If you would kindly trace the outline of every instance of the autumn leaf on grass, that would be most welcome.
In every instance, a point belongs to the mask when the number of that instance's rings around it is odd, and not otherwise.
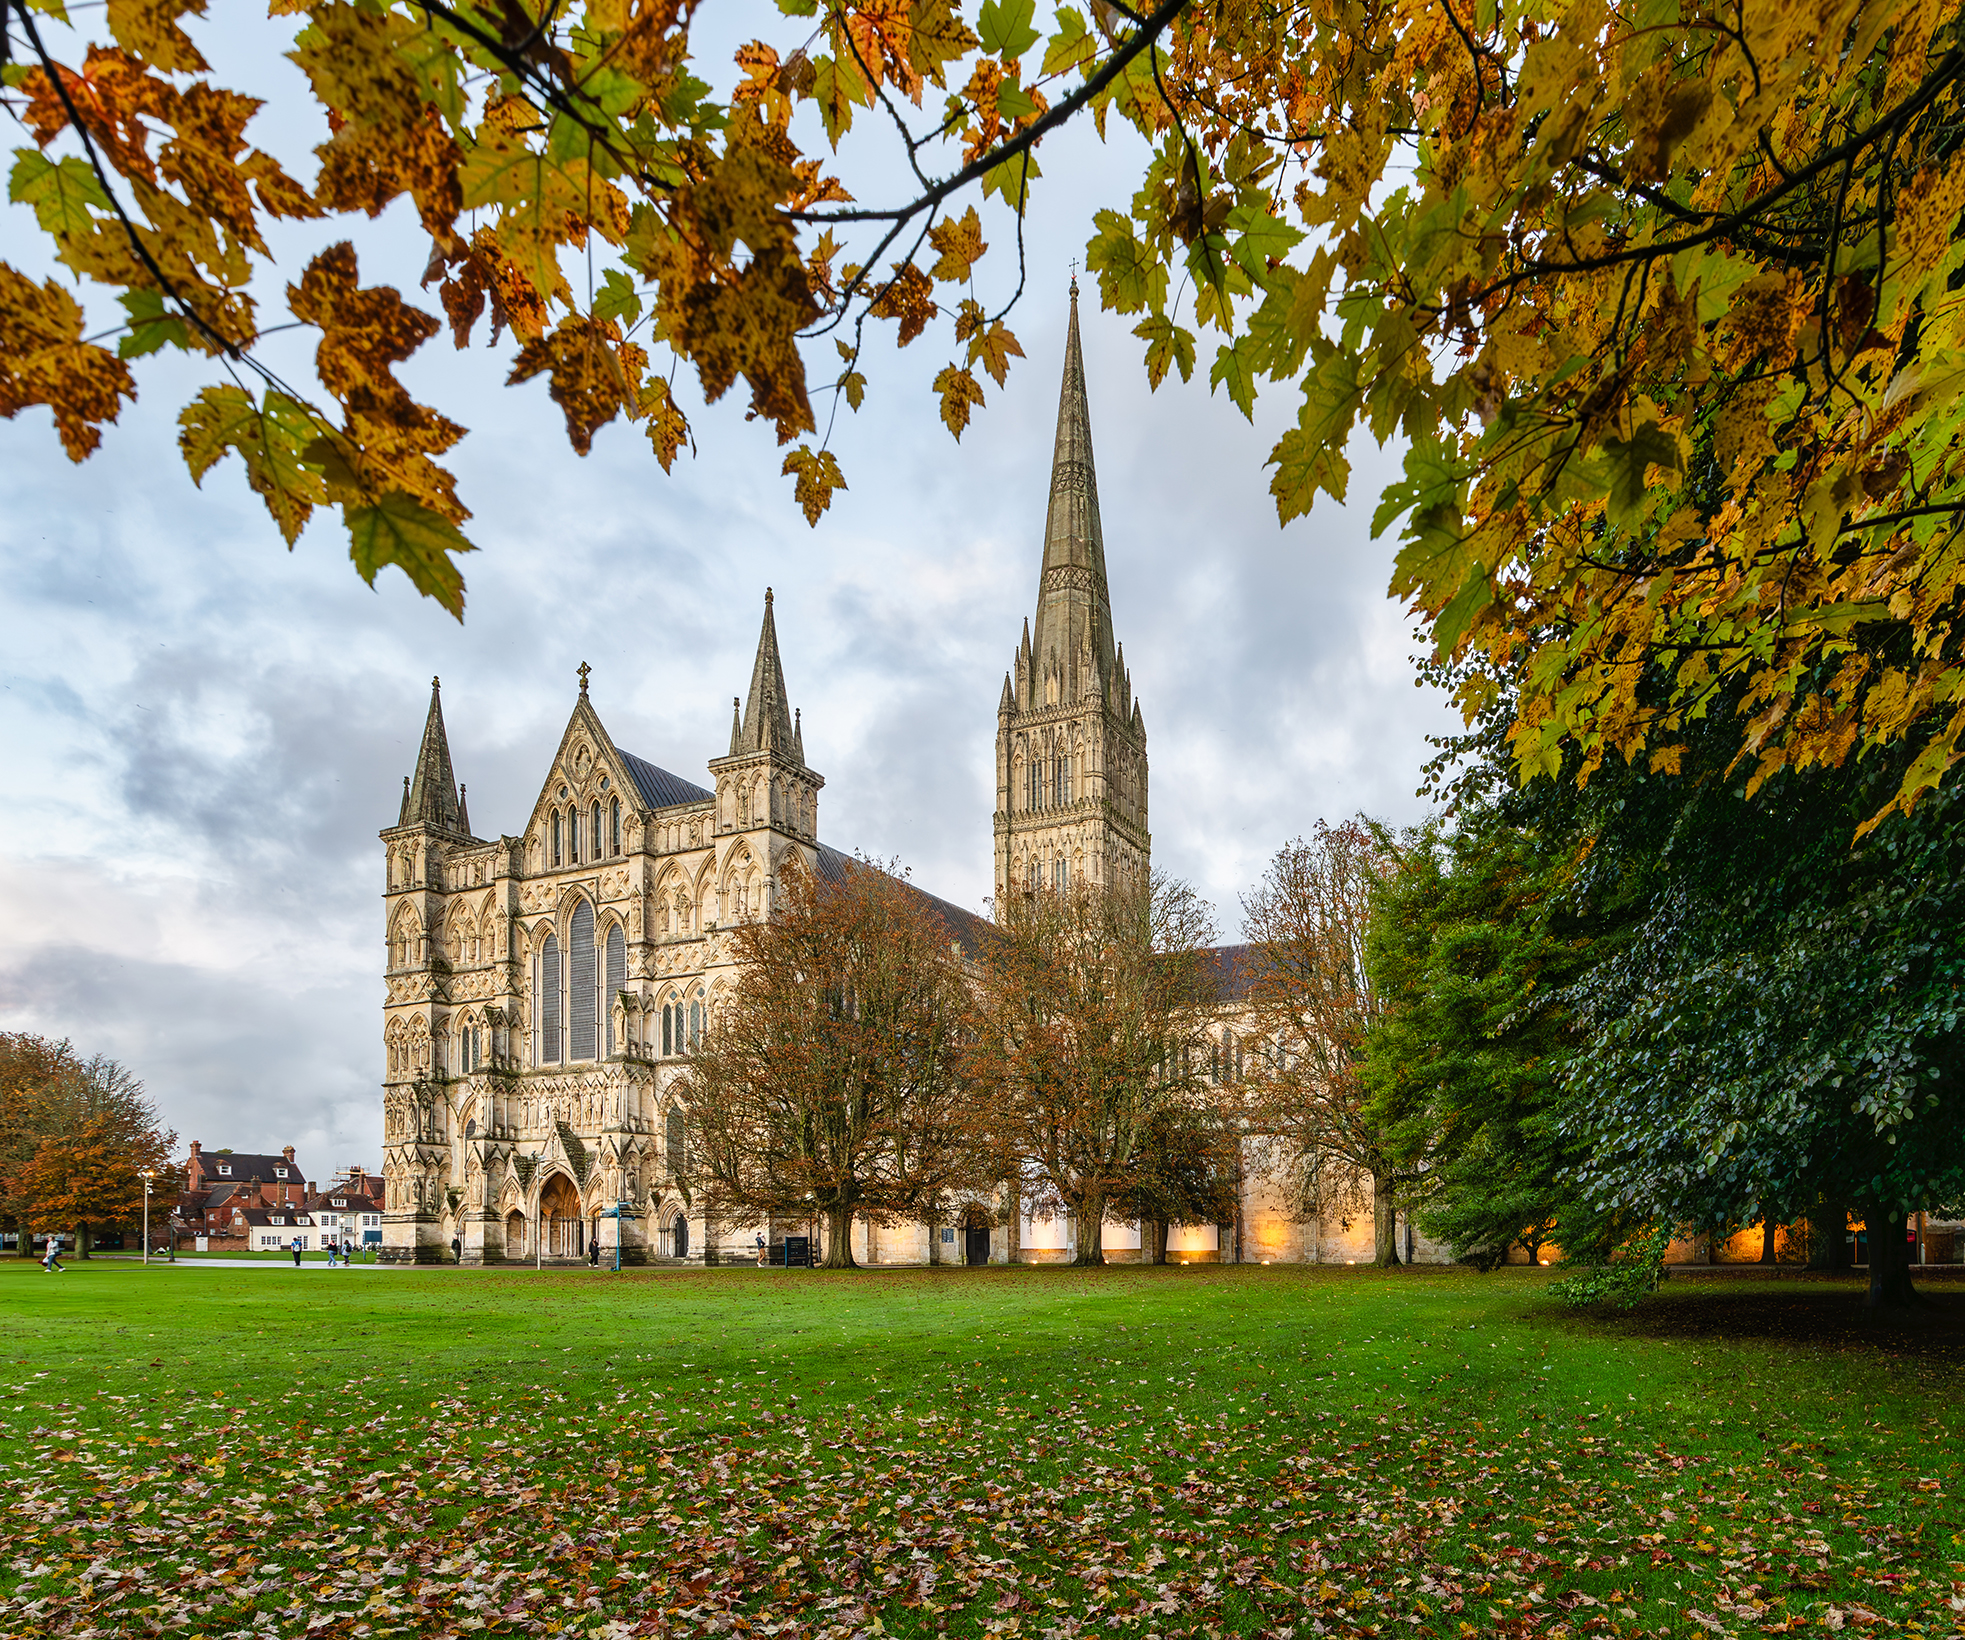
[[[0,416],[11,419],[26,407],[43,404],[51,410],[65,451],[72,461],[81,462],[98,447],[101,423],[116,421],[122,398],[136,399],[135,383],[127,366],[116,356],[81,339],[83,312],[73,298],[51,279],[40,286],[5,263],[0,263]]]
[[[315,508],[329,500],[320,466],[305,454],[322,433],[321,422],[307,406],[276,390],[268,390],[261,405],[237,384],[207,387],[179,414],[179,444],[195,484],[200,484],[211,467],[228,452],[237,452],[246,465],[249,484],[263,499],[290,549]]]
[[[960,218],[943,220],[929,228],[928,238],[931,245],[940,255],[932,270],[932,277],[938,281],[961,284],[969,279],[973,265],[988,248],[981,236],[981,223],[976,209],[971,204]]]
[[[980,407],[985,403],[983,392],[971,371],[951,364],[943,369],[935,380],[934,387],[941,399],[941,418],[958,442],[970,419],[972,406]]]
[[[869,310],[873,317],[896,319],[899,323],[898,344],[904,347],[920,335],[939,310],[932,298],[932,286],[927,276],[911,263],[894,264],[894,276],[876,295]]]
[[[815,526],[820,516],[828,509],[833,491],[847,487],[835,457],[826,449],[814,450],[804,444],[786,456],[780,473],[785,476],[795,476],[795,498],[800,504],[809,524]]]
[[[401,492],[389,492],[371,506],[343,508],[351,542],[350,555],[358,571],[372,587],[380,570],[392,563],[403,570],[419,592],[436,600],[462,623],[464,581],[451,556],[476,549],[450,521]]]
[[[652,448],[665,472],[670,472],[682,444],[688,440],[693,445],[688,422],[674,401],[668,382],[659,376],[648,381],[641,390],[637,407],[638,414],[647,420],[646,432]]]
[[[549,335],[524,345],[506,382],[512,386],[549,372],[551,397],[564,413],[570,443],[582,457],[590,452],[593,433],[621,413],[637,409],[639,386],[647,355],[638,345],[623,341],[617,324],[576,313],[567,316]]]

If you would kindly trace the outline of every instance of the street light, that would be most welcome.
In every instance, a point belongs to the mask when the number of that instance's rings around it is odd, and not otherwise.
[[[142,1261],[147,1267],[150,1252],[148,1232],[149,1206],[153,1180],[155,1175],[152,1171],[146,1170],[141,1175],[144,1182],[143,1207],[143,1242]]]

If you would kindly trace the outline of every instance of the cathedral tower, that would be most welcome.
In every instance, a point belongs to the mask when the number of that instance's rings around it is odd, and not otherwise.
[[[997,896],[1079,883],[1124,884],[1142,881],[1149,868],[1146,734],[1112,625],[1074,281],[1037,602],[1003,686],[998,710],[994,885]]]

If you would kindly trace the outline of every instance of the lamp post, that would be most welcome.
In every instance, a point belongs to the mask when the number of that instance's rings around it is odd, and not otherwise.
[[[616,1243],[613,1270],[618,1273],[621,1268],[622,1248],[622,1239],[624,1232],[624,1200],[617,1189],[617,1198],[614,1215],[616,1219]]]
[[[146,1169],[141,1175],[144,1181],[143,1198],[143,1230],[142,1263],[147,1266],[150,1254],[148,1229],[150,1200],[154,1173]]]

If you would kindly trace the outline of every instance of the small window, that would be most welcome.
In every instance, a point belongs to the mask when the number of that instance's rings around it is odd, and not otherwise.
[[[277,1178],[283,1179],[288,1177],[288,1169],[284,1167],[276,1167],[274,1171]]]
[[[283,1216],[273,1216],[269,1218],[269,1222],[274,1225],[283,1225],[287,1222]]]
[[[230,1176],[232,1171],[230,1164],[220,1164],[218,1168],[218,1172],[220,1176]]]
[[[621,806],[618,797],[611,801],[610,810],[610,849],[612,854],[618,856],[621,852]]]
[[[602,812],[600,804],[597,800],[591,807],[591,824],[592,856],[596,859],[600,858],[604,852],[602,821]]]
[[[673,1007],[665,1002],[662,1011],[662,1020],[661,1051],[663,1056],[670,1056],[673,1052]]]
[[[551,864],[555,867],[562,865],[562,820],[558,811],[554,811],[550,820],[550,846]]]

